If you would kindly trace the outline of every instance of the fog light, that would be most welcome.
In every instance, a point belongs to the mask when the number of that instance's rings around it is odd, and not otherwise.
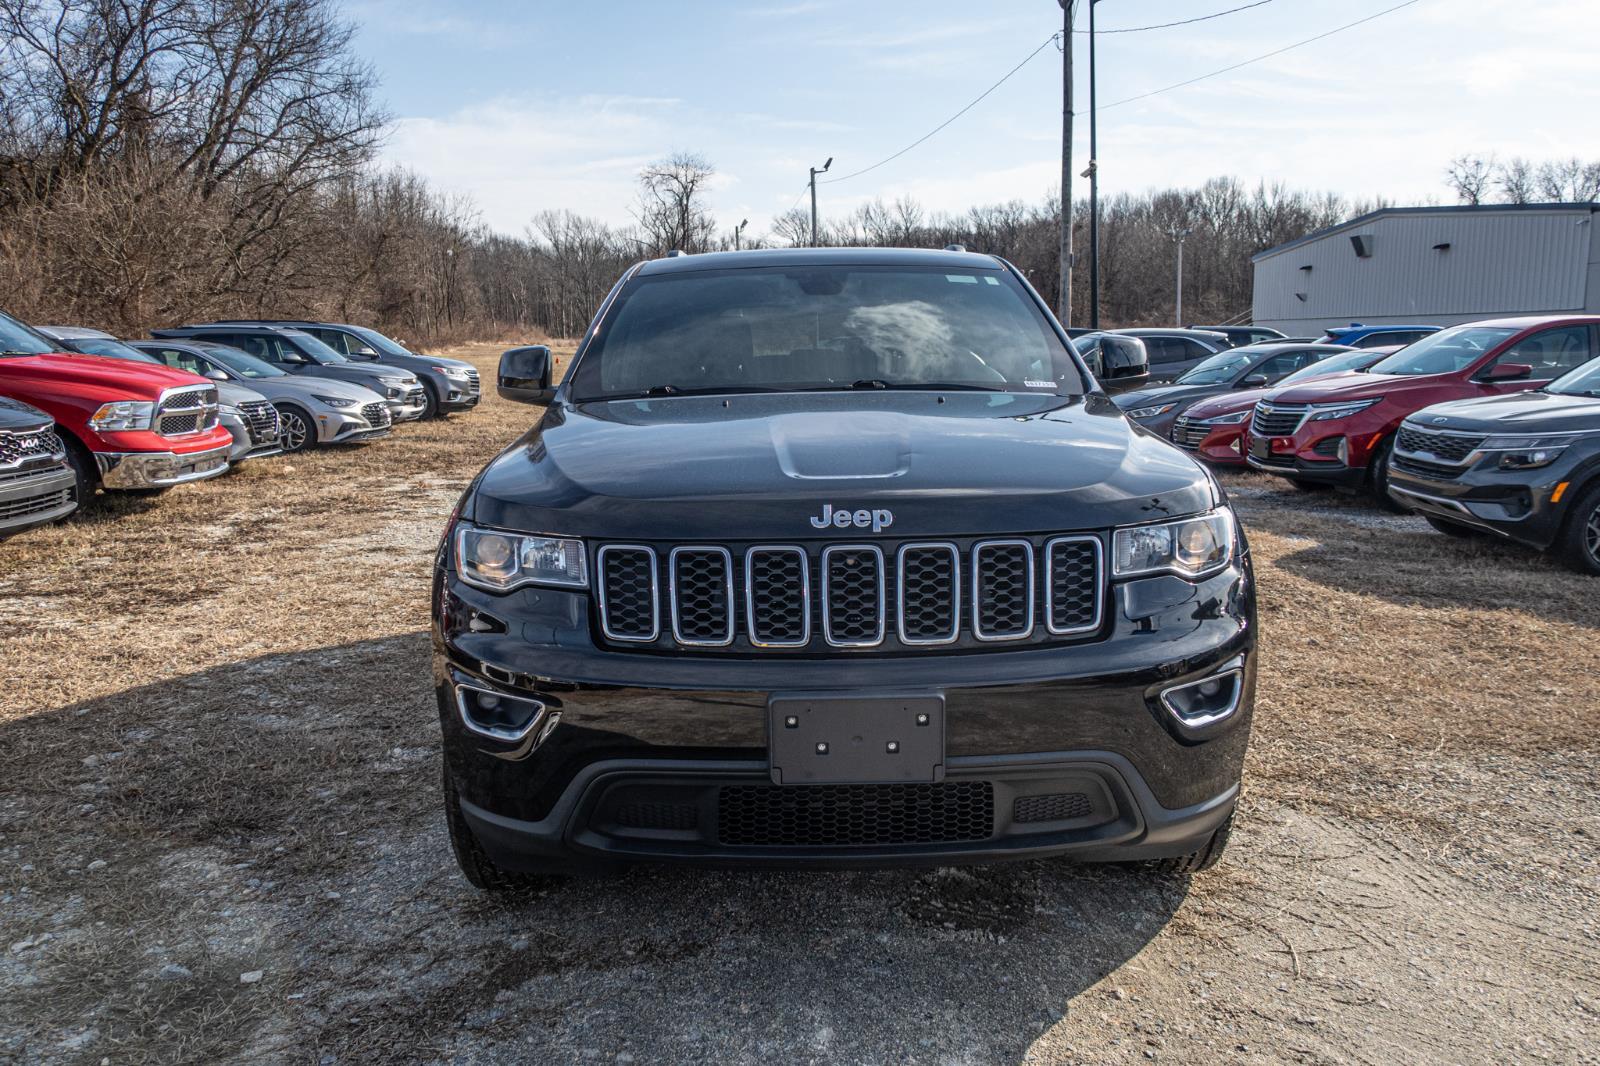
[[[1161,691],[1159,697],[1162,706],[1182,725],[1189,728],[1202,728],[1220,722],[1234,714],[1240,706],[1243,688],[1243,661],[1236,658],[1215,674],[1202,679],[1170,687]]]
[[[469,685],[458,684],[455,688],[458,709],[463,723],[469,731],[502,743],[519,743],[526,739],[542,725],[546,716],[546,705],[539,700],[508,695]]]

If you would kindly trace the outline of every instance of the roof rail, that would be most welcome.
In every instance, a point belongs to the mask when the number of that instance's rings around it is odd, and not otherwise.
[[[967,250],[966,245],[959,243],[952,243],[946,245],[943,250],[950,252],[966,252]]]

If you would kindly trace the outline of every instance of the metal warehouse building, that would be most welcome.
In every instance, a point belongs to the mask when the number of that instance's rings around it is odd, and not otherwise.
[[[1351,324],[1419,323],[1445,325],[1502,315],[1538,313],[1600,313],[1600,237],[1595,236],[1600,203],[1385,208],[1254,255],[1253,321],[1295,336],[1318,334],[1324,327]]]

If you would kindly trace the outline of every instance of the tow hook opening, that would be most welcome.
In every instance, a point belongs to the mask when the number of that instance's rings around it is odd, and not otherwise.
[[[1224,721],[1238,711],[1243,693],[1243,659],[1232,660],[1214,673],[1204,678],[1163,689],[1159,695],[1161,706],[1182,725],[1190,729],[1203,728]]]
[[[547,716],[546,704],[536,699],[513,696],[458,682],[455,686],[456,703],[463,723],[469,731],[501,743],[518,745],[539,729]]]

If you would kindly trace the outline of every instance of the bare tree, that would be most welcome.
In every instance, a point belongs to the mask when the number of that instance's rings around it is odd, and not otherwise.
[[[1487,158],[1463,154],[1450,161],[1446,169],[1446,182],[1463,204],[1474,205],[1482,203],[1494,180],[1495,174],[1495,161],[1492,155]]]
[[[1564,160],[1554,160],[1541,164],[1536,171],[1535,179],[1541,198],[1549,202],[1592,202],[1600,197],[1600,162],[1587,163],[1575,157]]]
[[[1497,181],[1505,202],[1513,204],[1526,204],[1536,202],[1538,198],[1533,165],[1526,158],[1514,157],[1499,167]]]
[[[658,255],[674,249],[692,253],[706,250],[714,240],[716,225],[705,202],[715,170],[704,157],[690,153],[676,153],[643,169],[639,175],[639,198],[635,215],[653,251]]]

